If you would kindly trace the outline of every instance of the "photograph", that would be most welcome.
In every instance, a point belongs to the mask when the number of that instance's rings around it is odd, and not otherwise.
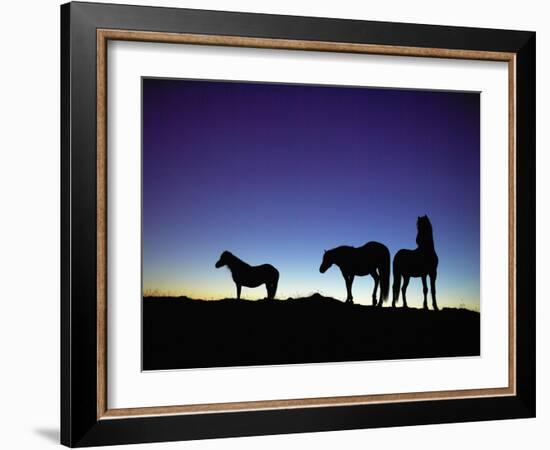
[[[141,81],[142,129],[142,371],[204,368],[480,356],[480,92],[258,82],[243,80],[210,80],[142,77]]]
[[[7,287],[59,283],[59,309],[37,299],[41,309],[27,325],[28,314],[7,314],[18,331],[58,325],[57,344],[29,332],[29,349],[18,352],[19,358],[40,346],[41,359],[26,357],[29,375],[53,362],[56,370],[40,370],[55,380],[60,398],[30,420],[16,388],[10,412],[36,425],[35,438],[59,441],[67,447],[167,443],[210,440],[243,446],[280,448],[281,438],[297,447],[406,446],[467,448],[489,439],[504,450],[523,446],[525,434],[543,436],[537,380],[537,332],[537,248],[548,243],[537,241],[537,106],[537,46],[549,44],[540,33],[543,14],[533,14],[533,8],[489,8],[441,10],[432,2],[416,5],[412,16],[406,3],[364,8],[357,2],[316,9],[291,2],[269,6],[247,1],[240,7],[171,2],[150,6],[146,0],[136,5],[72,2],[60,6],[56,20],[47,20],[43,4],[31,18],[54,26],[49,34],[41,23],[17,54],[29,56],[15,75],[25,81],[16,93],[12,115],[25,118],[6,153],[23,159],[26,173],[6,164],[34,200],[48,192],[29,183],[40,175],[57,182],[59,208],[20,200],[14,224],[23,231],[21,240],[7,233],[14,245],[13,266],[29,257],[21,249],[38,236],[45,207],[59,222],[59,240],[40,238],[44,245],[59,244],[59,275],[53,275],[50,250],[35,283],[28,270]],[[49,35],[60,69],[28,82]],[[61,94],[41,111],[22,102],[20,93],[39,89],[43,95]],[[45,133],[59,133],[60,158],[45,157]],[[14,290],[6,304],[29,306]],[[14,442],[27,442],[18,425],[12,434]],[[52,105],[59,105],[59,127],[53,123]],[[29,151],[16,151],[30,137]],[[59,347],[58,358],[44,348]]]

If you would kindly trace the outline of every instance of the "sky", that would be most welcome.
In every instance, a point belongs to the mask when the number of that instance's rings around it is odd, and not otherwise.
[[[480,102],[478,93],[197,80],[142,79],[143,220],[143,292],[207,299],[235,297],[235,286],[227,269],[215,269],[214,264],[225,249],[252,265],[270,263],[280,270],[277,298],[308,296],[316,292],[339,299],[346,299],[345,283],[336,265],[324,274],[318,272],[324,250],[343,245],[360,246],[369,241],[383,242],[393,256],[401,248],[416,248],[416,218],[427,213],[433,226],[435,247],[439,257],[437,288],[439,306],[479,308],[480,232]],[[353,288],[355,303],[371,304],[372,277],[356,277]],[[411,280],[406,296],[409,306],[422,306],[422,286],[420,278]],[[265,298],[264,286],[255,289],[243,288],[242,297],[248,299]]]

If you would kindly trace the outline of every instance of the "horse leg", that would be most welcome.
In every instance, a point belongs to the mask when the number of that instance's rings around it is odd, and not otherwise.
[[[394,277],[393,288],[393,296],[392,307],[395,307],[397,302],[399,298],[399,294],[401,281],[401,275],[394,272],[393,277]]]
[[[275,282],[267,283],[266,284],[267,291],[268,297],[268,299],[273,300],[275,297],[276,292],[277,288],[277,281],[273,281]]]
[[[236,284],[237,298],[237,300],[240,300],[241,292],[241,286],[240,284]]]
[[[353,303],[352,288],[353,281],[354,279],[354,275],[349,275],[345,277],[345,279],[347,292],[347,296],[346,303]]]
[[[423,307],[424,309],[428,309],[427,300],[427,296],[428,290],[426,276],[425,274],[423,277],[422,275],[423,293],[424,298]]]
[[[372,271],[371,275],[374,280],[374,289],[372,295],[372,300],[373,306],[376,306],[377,304],[376,294],[379,283],[380,277],[376,271]],[[380,294],[380,301],[379,305],[381,306],[382,302],[382,299]]]
[[[430,274],[430,288],[432,300],[432,303],[433,309],[437,311],[439,309],[437,305],[436,298],[436,285],[435,287],[437,273],[435,270],[434,272]]]
[[[408,307],[406,299],[406,291],[409,281],[410,277],[406,276],[402,277],[404,278],[402,289],[403,305],[404,309]]]

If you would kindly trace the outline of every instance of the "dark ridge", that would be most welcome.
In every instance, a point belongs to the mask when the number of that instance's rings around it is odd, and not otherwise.
[[[346,303],[314,293],[310,297],[281,300],[245,300],[225,299],[205,301],[183,297],[144,297],[143,302],[143,370],[154,370],[238,366],[333,362],[467,356],[480,356],[480,313],[466,309],[444,308],[439,311],[406,308],[377,307]]]

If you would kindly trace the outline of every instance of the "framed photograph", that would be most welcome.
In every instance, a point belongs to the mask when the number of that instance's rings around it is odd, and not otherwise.
[[[62,158],[61,441],[70,447],[531,417],[535,413],[535,33],[531,32],[70,2],[61,7]]]

